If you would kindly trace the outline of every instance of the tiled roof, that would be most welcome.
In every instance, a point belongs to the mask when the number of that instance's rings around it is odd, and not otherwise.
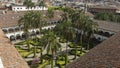
[[[0,28],[0,55],[4,68],[29,68],[29,67],[25,61],[18,52],[15,48],[10,41],[5,35]]]
[[[111,6],[95,6],[91,8],[93,8],[104,9],[116,9],[117,11],[117,7]]]
[[[20,16],[24,15],[25,12],[8,12],[10,13],[2,14],[0,16],[0,26],[1,28],[14,26],[18,25],[18,21]],[[56,11],[55,13],[55,17],[50,20],[57,20],[61,18],[58,16],[61,12]],[[44,12],[46,12],[45,10]]]
[[[107,21],[95,20],[94,21],[98,23],[99,26],[98,27],[102,29],[104,29],[110,31],[116,32],[120,32],[120,23],[111,22]]]
[[[0,27],[7,27],[16,26],[18,22],[19,16],[23,15],[23,13],[15,13],[9,12],[11,13],[1,14],[0,17]]]
[[[76,60],[66,66],[66,68],[120,68],[120,32],[111,37],[109,39],[98,45],[94,48],[92,49],[87,53],[83,56]]]

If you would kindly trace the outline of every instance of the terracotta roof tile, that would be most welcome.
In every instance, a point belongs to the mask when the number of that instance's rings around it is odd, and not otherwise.
[[[98,23],[99,27],[98,25],[99,28],[111,31],[116,32],[120,32],[120,24],[118,23],[106,21],[97,20],[93,20]]]
[[[18,52],[15,48],[11,43],[9,40],[2,31],[0,28],[0,55],[4,68],[29,68],[29,67],[25,61]]]
[[[16,12],[12,13],[14,12],[10,12],[5,14],[0,15],[0,27],[2,28],[6,27],[17,26],[18,24],[19,17],[23,15],[25,12],[20,12],[14,13]],[[61,18],[58,16],[61,12],[56,11],[55,13],[55,17],[50,20],[59,20]],[[44,12],[46,12],[45,10]]]
[[[66,66],[66,68],[120,68],[120,32],[111,37],[109,39],[98,45],[94,48],[92,49],[87,53],[83,56],[76,60]]]

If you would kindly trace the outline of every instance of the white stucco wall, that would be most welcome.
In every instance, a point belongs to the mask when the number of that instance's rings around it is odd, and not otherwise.
[[[25,7],[27,6],[12,6],[12,11],[23,11],[36,10],[47,10],[49,9],[45,7],[41,7],[37,6],[30,8]]]
[[[11,35],[12,37],[12,35],[15,36],[18,34],[21,35],[25,32],[22,31],[18,31],[18,32],[7,33],[6,35],[9,39]],[[55,27],[57,25],[52,25],[48,26],[42,27],[42,29],[49,29],[50,27],[50,29]],[[39,31],[38,27],[37,29],[33,29],[29,29],[29,32],[35,31],[36,32],[38,30]],[[1,28],[4,29],[10,29],[8,28]],[[11,27],[10,26],[10,28],[11,28]],[[14,27],[13,26],[13,28],[14,28]]]
[[[1,58],[0,56],[0,68],[4,68],[3,65]]]

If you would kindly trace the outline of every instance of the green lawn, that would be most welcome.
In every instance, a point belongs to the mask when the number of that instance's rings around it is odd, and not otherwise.
[[[82,56],[86,53],[82,51],[82,54],[80,50],[77,50],[77,56]],[[73,50],[75,49],[71,50],[70,54],[73,55],[75,55],[75,50]]]
[[[39,64],[38,68],[45,68],[46,65],[50,64],[49,61],[45,60],[44,59],[43,64]]]
[[[16,46],[16,48],[22,57],[26,58],[27,56],[33,53],[33,49],[32,51],[33,47],[31,50],[31,51],[26,50],[28,49],[23,49],[19,46]],[[40,51],[40,49],[37,49],[37,53],[41,52]]]
[[[79,48],[82,46],[80,46],[72,43],[68,45],[70,48],[77,48],[75,47]]]

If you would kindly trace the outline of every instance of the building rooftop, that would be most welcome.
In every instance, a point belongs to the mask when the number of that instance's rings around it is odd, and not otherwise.
[[[15,13],[9,12],[5,14],[1,14],[0,17],[0,26],[1,28],[6,27],[16,26],[18,22],[19,16],[23,15],[23,13]]]
[[[118,23],[106,21],[97,20],[93,20],[98,23],[99,26],[97,26],[101,29],[108,30],[108,31],[117,32],[115,33],[120,32],[120,24]]]
[[[66,66],[66,68],[120,68],[120,32],[116,34],[111,37],[102,43],[98,45],[92,49],[87,53],[83,56],[76,60]]]
[[[28,65],[18,52],[15,48],[14,46],[10,41],[5,35],[1,29],[0,30],[0,54],[1,60],[3,64],[3,67],[6,68],[29,68],[29,66]]]
[[[11,11],[7,12],[6,14],[1,14],[0,17],[0,27],[3,28],[17,26],[18,25],[18,21],[19,17],[23,15],[25,12],[9,12]],[[120,24],[118,23],[111,22],[107,21],[95,20],[94,21],[98,23],[99,27],[98,25],[98,28],[103,29],[114,32],[119,32],[120,30]],[[52,19],[50,20],[59,20],[60,19],[60,15],[63,13],[59,11],[55,11],[55,17]],[[94,16],[89,13],[86,14],[89,16]],[[44,10],[44,12],[45,12],[45,11]]]
[[[103,9],[116,9],[117,11],[118,8],[114,6],[108,6],[104,5],[106,6],[94,6],[90,8],[92,8]]]
[[[1,28],[5,28],[9,27],[16,26],[18,25],[18,21],[20,17],[20,16],[24,15],[25,12],[10,12],[12,11],[8,12],[5,14],[1,14],[0,17],[0,26]],[[56,11],[55,13],[55,17],[49,20],[59,20],[60,18],[59,14],[62,12]],[[45,10],[44,12],[46,12]]]

